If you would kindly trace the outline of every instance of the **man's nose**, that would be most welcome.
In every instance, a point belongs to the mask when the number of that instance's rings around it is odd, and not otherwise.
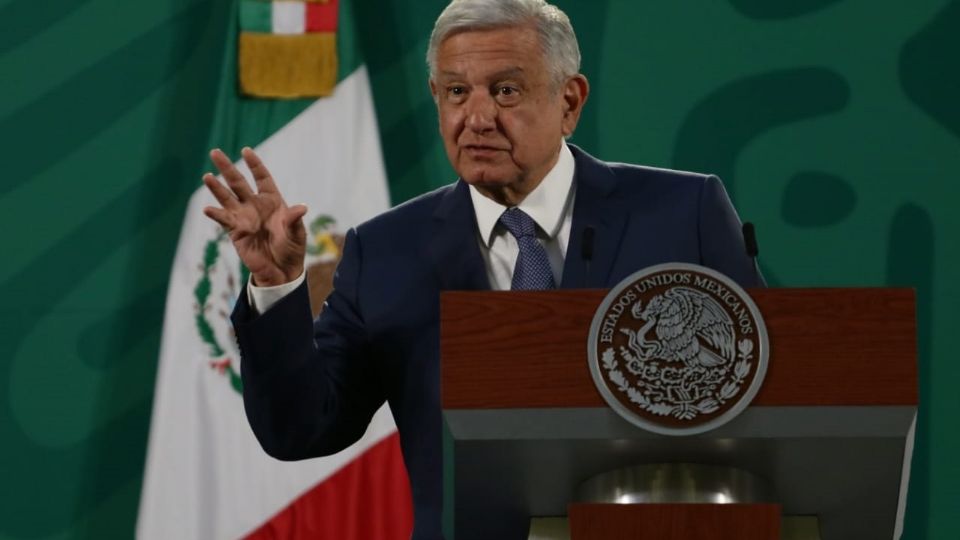
[[[471,130],[480,133],[495,129],[496,125],[497,108],[493,97],[484,92],[473,92],[468,99],[467,106],[466,127]]]

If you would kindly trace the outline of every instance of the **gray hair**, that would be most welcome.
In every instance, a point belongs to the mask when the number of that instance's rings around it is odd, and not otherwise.
[[[579,73],[581,56],[577,40],[569,19],[563,11],[543,0],[452,0],[437,19],[430,40],[427,56],[430,78],[434,79],[436,75],[437,50],[443,41],[454,34],[468,31],[515,27],[529,25],[538,32],[547,68],[555,84],[560,85],[565,78]]]

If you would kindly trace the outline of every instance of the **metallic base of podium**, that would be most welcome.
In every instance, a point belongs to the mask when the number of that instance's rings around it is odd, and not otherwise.
[[[901,464],[909,465],[916,407],[751,407],[735,420],[707,434],[681,438],[664,437],[638,430],[608,409],[494,409],[445,411],[453,442],[448,458],[455,472],[450,491],[456,539],[528,538],[531,516],[566,516],[569,503],[577,501],[577,488],[586,481],[614,469],[672,461],[705,464],[748,471],[768,481],[785,516],[818,515],[820,536],[825,540],[868,540],[897,538],[899,510],[905,500],[907,472],[901,470]]]
[[[627,504],[637,503],[711,503],[718,504],[741,503],[779,502],[766,481],[753,474],[738,468],[684,463],[665,463],[635,466],[615,470],[598,475],[582,483],[577,490],[575,500],[579,502]]]

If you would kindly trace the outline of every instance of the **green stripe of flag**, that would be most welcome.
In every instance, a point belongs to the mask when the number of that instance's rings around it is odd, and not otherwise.
[[[272,29],[272,10],[270,1],[256,0],[241,0],[239,4],[239,23],[241,31],[265,33],[271,33]]]

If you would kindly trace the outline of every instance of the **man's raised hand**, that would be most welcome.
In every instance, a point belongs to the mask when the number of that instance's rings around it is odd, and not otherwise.
[[[210,151],[210,158],[225,180],[226,186],[210,173],[203,175],[203,182],[220,204],[220,208],[211,206],[204,207],[204,214],[221,225],[228,233],[240,258],[250,271],[256,286],[273,286],[293,281],[303,272],[305,252],[306,234],[302,221],[307,209],[304,205],[287,206],[268,170],[251,148],[244,148],[241,153],[255,180],[256,192],[252,190],[246,180],[227,155],[218,149]]]

